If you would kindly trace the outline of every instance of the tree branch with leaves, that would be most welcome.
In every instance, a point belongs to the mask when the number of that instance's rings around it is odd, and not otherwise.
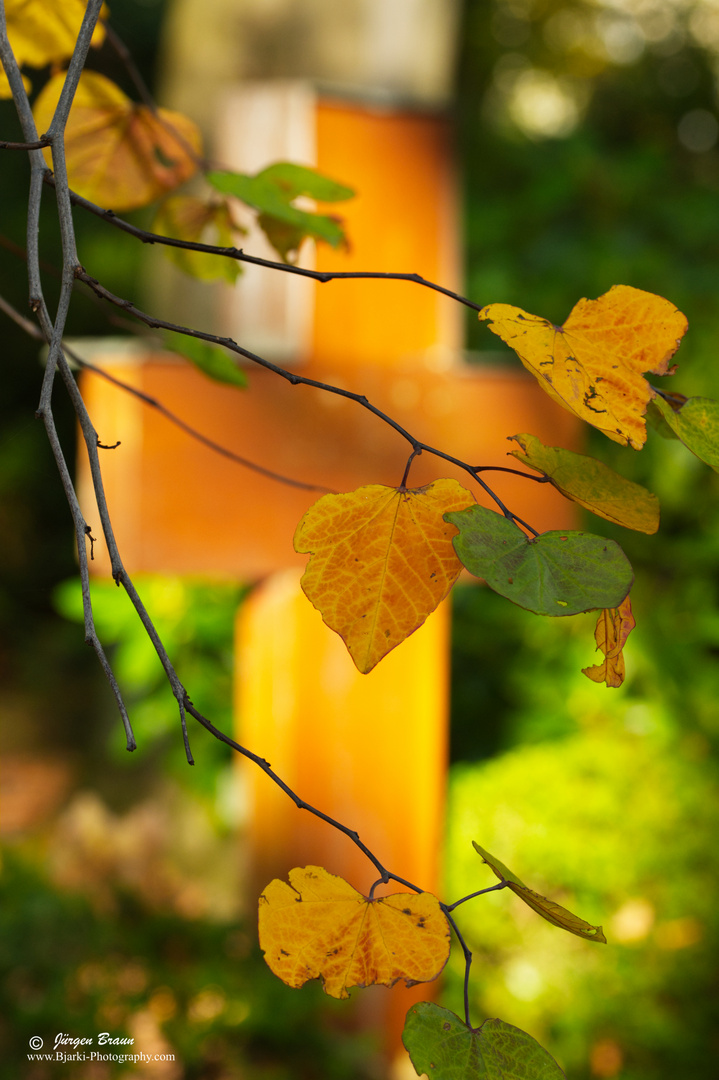
[[[295,550],[310,556],[301,586],[330,629],[341,636],[359,672],[368,672],[422,624],[449,593],[464,568],[518,606],[551,618],[597,610],[596,643],[605,660],[584,670],[589,678],[615,688],[624,678],[623,646],[634,624],[629,597],[634,572],[618,543],[581,530],[539,532],[507,505],[484,477],[491,472],[512,472],[532,483],[548,484],[600,518],[651,535],[660,527],[657,497],[595,459],[543,443],[531,433],[509,433],[511,456],[526,470],[467,462],[418,438],[361,393],[288,371],[224,336],[157,318],[113,293],[80,262],[75,243],[73,207],[164,251],[183,271],[201,280],[235,280],[244,262],[275,272],[307,276],[327,285],[358,277],[409,281],[478,311],[479,320],[506,342],[553,400],[615,442],[640,450],[645,445],[647,420],[664,436],[679,439],[695,455],[719,471],[719,403],[659,389],[644,377],[673,375],[669,365],[687,328],[687,319],[667,299],[620,284],[596,300],[580,300],[562,326],[503,303],[483,305],[399,267],[396,273],[316,272],[296,264],[307,238],[337,248],[346,238],[336,216],[302,209],[296,203],[304,195],[324,203],[340,203],[354,195],[350,187],[306,167],[281,161],[250,177],[205,161],[200,133],[188,117],[156,107],[126,49],[107,21],[101,0],[0,0],[0,54],[5,75],[0,94],[15,101],[23,139],[0,141],[0,150],[28,155],[27,254],[29,318],[0,297],[0,311],[49,348],[36,416],[43,421],[72,516],[78,553],[87,642],[93,646],[115,696],[130,751],[136,744],[122,692],[95,629],[89,567],[98,538],[84,517],[54,422],[53,397],[58,374],[78,416],[114,580],[125,589],[160,659],[178,708],[187,761],[193,764],[186,716],[258,767],[297,805],[346,835],[376,868],[378,879],[367,897],[320,866],[289,869],[289,882],[271,881],[259,900],[259,941],[270,969],[291,987],[319,978],[326,993],[344,999],[352,987],[433,981],[445,966],[454,932],[465,958],[464,1018],[426,1002],[410,1008],[403,1038],[416,1070],[443,1080],[519,1075],[551,1080],[564,1074],[532,1037],[499,1019],[473,1026],[468,999],[472,958],[454,914],[459,906],[491,891],[509,889],[552,924],[589,941],[606,942],[601,930],[525,886],[505,865],[474,843],[498,882],[447,904],[388,869],[351,828],[301,799],[260,755],[218,730],[193,703],[121,558],[104,493],[98,434],[92,424],[71,366],[73,353],[64,342],[67,315],[79,284],[89,289],[109,313],[118,308],[142,327],[171,334],[172,347],[210,377],[237,387],[248,381],[235,356],[260,366],[293,385],[347,398],[393,430],[409,445],[406,466],[396,487],[374,484],[341,493],[272,472],[257,462],[238,457],[181,421],[157,399],[140,394],[143,401],[219,452],[278,481],[324,492],[296,526]],[[62,242],[61,288],[54,317],[45,302],[39,232],[40,201],[53,193]],[[105,39],[123,61],[141,102],[133,102],[111,79],[84,68],[89,51]],[[238,202],[253,210],[279,260],[264,260],[235,246],[243,235],[236,214]],[[425,487],[409,487],[412,464],[420,453],[437,459],[439,476]],[[143,230],[116,214],[159,202],[153,231]],[[459,467],[492,509],[478,503],[474,491],[440,475],[442,462]],[[30,72],[49,66],[53,73],[30,105]],[[206,181],[203,196],[174,194],[181,185],[201,173]],[[375,886],[392,882],[404,891],[375,898]],[[113,378],[119,393],[140,392]]]

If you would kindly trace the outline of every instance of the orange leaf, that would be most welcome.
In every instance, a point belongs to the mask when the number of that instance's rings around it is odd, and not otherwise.
[[[309,509],[300,522],[294,537],[295,551],[311,555],[301,583],[306,596],[321,613],[325,623],[342,637],[358,670],[367,674],[383,657],[415,631],[446,596],[463,568],[451,544],[457,528],[443,521],[443,513],[468,507],[475,502],[471,494],[452,479],[441,479],[423,488],[401,489],[371,484],[349,493],[325,495]]]
[[[86,0],[5,0],[8,37],[18,64],[39,68],[67,60],[72,55],[85,12]],[[101,46],[105,36],[104,26],[99,21],[93,34],[92,46]],[[106,18],[108,14],[107,8],[103,7],[100,18]]]
[[[605,682],[608,687],[620,687],[625,679],[625,665],[622,650],[630,633],[636,624],[631,609],[630,599],[628,595],[618,608],[601,610],[595,630],[595,639],[598,647],[606,656],[601,664],[582,669],[583,673],[594,682]]]
[[[84,71],[81,77],[68,121],[65,140],[68,173],[71,187],[79,194],[101,205],[118,210],[134,209],[148,204],[177,187],[197,171],[197,159],[201,152],[201,136],[195,124],[182,114],[160,109],[155,114],[145,106],[135,104],[110,80],[96,72]],[[41,134],[49,128],[65,77],[60,74],[50,79],[38,97],[34,107],[36,124]],[[50,152],[45,150],[46,158],[51,165]]]
[[[428,893],[399,893],[376,899],[368,899],[341,878],[330,874],[322,866],[291,869],[289,874],[290,884],[276,879],[267,886],[259,901],[259,939],[268,967],[288,985],[296,989],[311,979],[320,978],[326,994],[339,998],[349,997],[348,987],[378,984],[391,986],[403,978],[408,986],[435,979],[444,967],[450,952],[449,926],[436,898]]]
[[[676,351],[687,328],[686,317],[664,298],[629,286],[617,285],[596,300],[581,299],[575,306],[563,326],[556,326],[547,320],[505,304],[492,304],[479,311],[479,319],[491,323],[490,329],[514,349],[524,365],[553,399],[615,441],[640,450],[646,439],[645,414],[648,402],[655,395],[642,373],[667,374],[669,361]]]

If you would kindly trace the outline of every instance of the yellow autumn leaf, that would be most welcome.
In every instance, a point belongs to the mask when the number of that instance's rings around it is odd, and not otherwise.
[[[5,6],[8,37],[18,64],[38,68],[51,64],[57,64],[71,58],[86,9],[85,0],[5,0]],[[92,37],[92,46],[100,46],[106,34],[102,22],[98,22]],[[107,18],[108,12],[104,5],[100,19]]]
[[[601,926],[594,926],[570,912],[560,905],[529,888],[502,863],[474,841],[472,841],[474,848],[500,881],[505,881],[510,889],[538,914],[555,925],[585,939],[607,943]]]
[[[425,487],[406,490],[371,484],[349,493],[325,495],[311,507],[299,523],[294,538],[295,551],[311,555],[301,583],[306,596],[321,613],[325,623],[342,637],[358,670],[368,673],[381,659],[419,627],[450,591],[462,568],[451,541],[457,529],[443,520],[443,513],[464,509],[475,502],[473,495],[452,479],[440,479]]]
[[[449,926],[436,898],[428,893],[400,893],[369,900],[341,878],[330,874],[322,867],[309,866],[290,870],[289,883],[275,879],[267,886],[259,900],[259,941],[269,968],[289,986],[296,988],[315,978],[321,979],[324,991],[331,996],[344,999],[349,996],[349,987],[363,987],[375,984],[391,986],[403,978],[408,986],[436,979],[446,963],[450,949]]]
[[[628,595],[619,607],[600,611],[595,630],[595,638],[597,646],[606,656],[602,664],[594,665],[581,670],[587,677],[596,682],[605,682],[608,687],[616,688],[622,685],[625,677],[625,664],[622,650],[629,635],[636,625],[631,608],[630,598]]]
[[[12,99],[12,92],[9,81],[3,67],[0,64],[0,100],[8,99]],[[30,92],[32,84],[28,78],[23,74],[22,79],[26,92]]]
[[[641,450],[646,438],[645,411],[654,393],[642,374],[649,372],[658,375],[667,374],[669,361],[676,351],[687,328],[686,317],[664,298],[629,286],[617,285],[596,300],[581,299],[575,306],[563,326],[556,326],[549,321],[507,304],[492,304],[479,311],[479,319],[488,322],[492,331],[513,348],[524,365],[553,399],[616,442]]]
[[[81,76],[67,125],[65,139],[68,174],[71,187],[79,194],[92,201],[115,210],[128,210],[147,205],[176,188],[196,172],[202,149],[201,136],[195,124],[182,114],[160,109],[155,113],[145,106],[133,103],[115,83],[98,73],[85,70]],[[38,132],[42,133],[48,130],[63,85],[64,75],[60,74],[50,79],[39,95],[33,110]],[[51,166],[51,151],[45,151],[46,159]]]

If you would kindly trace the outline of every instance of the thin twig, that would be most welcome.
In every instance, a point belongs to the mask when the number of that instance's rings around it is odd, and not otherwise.
[[[465,962],[465,968],[463,989],[465,1020],[467,1027],[472,1027],[471,1022],[469,996],[469,983],[472,961],[472,953],[467,945],[465,940],[450,912],[450,908],[445,905],[441,905],[444,912],[462,948]]]
[[[136,397],[149,407],[153,408],[179,429],[220,455],[267,478],[295,488],[323,493],[335,493],[330,488],[297,480],[275,472],[245,458],[206,436],[180,418],[155,398],[113,376],[102,368],[87,361],[65,343],[63,343],[63,351],[78,367],[92,372],[111,384]],[[45,344],[45,338],[39,327],[22,315],[0,295],[0,311],[3,312],[31,337]]]
[[[423,451],[451,463],[470,474],[497,505],[506,517],[522,525],[535,535],[536,531],[510,510],[493,490],[481,477],[475,467],[418,439],[391,417],[369,401],[366,396],[337,386],[291,372],[238,345],[233,339],[183,326],[151,316],[137,308],[131,301],[123,299],[112,293],[83,270],[76,271],[77,278],[89,285],[97,294],[154,329],[164,329],[220,345],[272,372],[294,385],[304,385],[346,398],[355,402],[372,413],[403,437],[416,452]]]
[[[452,904],[446,906],[445,911],[450,912],[460,905],[476,897],[490,892],[502,890],[508,886],[509,882],[504,880],[494,885],[474,892],[456,901]]]
[[[70,196],[74,204],[101,218],[111,225],[148,244],[158,244],[216,255],[277,271],[306,277],[321,283],[327,283],[336,280],[367,279],[389,281],[405,281],[431,289],[479,312],[483,306],[456,292],[414,273],[358,271],[317,271],[282,262],[277,262],[250,255],[235,247],[221,247],[163,236],[140,228],[120,218],[111,210],[105,209],[71,191]],[[49,169],[44,181],[50,185],[55,183]]]
[[[45,343],[45,338],[38,325],[32,322],[20,313],[0,295],[0,309],[27,334],[37,340]]]
[[[107,41],[123,64],[143,104],[154,114],[158,111],[156,104],[129,50],[110,23],[104,23],[105,36]]]
[[[61,447],[55,426],[52,411],[48,410],[43,417],[44,424],[53,455],[57,465],[63,487],[74,522],[79,560],[83,606],[85,617],[85,642],[94,649],[115,698],[125,731],[127,751],[136,750],[136,743],[127,710],[116,678],[109,663],[96,631],[92,615],[86,547],[88,528],[80,507],[69,470]]]
[[[306,810],[314,816],[322,820],[348,837],[363,853],[375,867],[381,876],[381,882],[386,883],[390,880],[396,881],[419,893],[424,890],[387,870],[376,856],[360,839],[359,833],[321,811],[298,796],[273,770],[269,762],[235,741],[213,725],[194,705],[186,695],[184,704],[187,711],[209,732],[216,738],[256,765],[294,802],[298,809]]]
[[[0,149],[25,151],[41,149],[50,145],[50,140],[44,135],[43,137],[31,142],[16,142],[0,140]]]
[[[210,449],[226,458],[267,478],[298,489],[328,493],[333,493],[333,489],[320,485],[297,480],[271,470],[239,455],[233,451],[209,438],[183,420],[165,406],[157,399],[126,383],[101,368],[81,358],[77,353],[65,346],[64,350],[79,367],[93,372],[113,385],[134,396],[150,407],[157,411],[178,428]]]

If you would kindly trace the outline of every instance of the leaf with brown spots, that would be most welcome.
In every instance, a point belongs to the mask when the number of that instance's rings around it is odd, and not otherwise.
[[[647,371],[657,375],[670,374],[668,365],[687,329],[686,317],[664,298],[629,286],[617,285],[596,300],[581,299],[575,306],[562,327],[508,304],[492,304],[479,311],[479,319],[488,322],[492,331],[514,349],[525,367],[535,375],[543,389],[557,402],[619,443],[641,450],[646,439],[645,412],[654,392],[643,376]]]
[[[325,623],[342,637],[359,671],[367,674],[382,658],[418,628],[449,592],[463,568],[451,542],[457,528],[443,520],[442,514],[474,505],[474,497],[453,479],[441,479],[423,488],[409,489],[369,485],[349,493],[325,495],[315,503],[300,521],[294,537],[295,551],[311,555],[301,583],[306,596],[321,613]]]
[[[598,647],[606,656],[602,664],[594,665],[581,670],[587,677],[596,682],[605,682],[608,687],[616,688],[622,685],[625,677],[625,664],[622,650],[629,635],[636,625],[631,608],[630,598],[628,595],[618,608],[601,610],[595,629],[595,639]]]
[[[436,898],[428,893],[400,893],[374,899],[366,898],[340,877],[329,874],[322,866],[291,869],[288,883],[275,879],[266,888],[259,901],[259,939],[268,967],[288,985],[296,989],[309,980],[319,978],[327,995],[339,998],[349,997],[349,988],[379,984],[391,986],[403,978],[408,986],[434,980],[445,966],[450,950],[449,925]]]

